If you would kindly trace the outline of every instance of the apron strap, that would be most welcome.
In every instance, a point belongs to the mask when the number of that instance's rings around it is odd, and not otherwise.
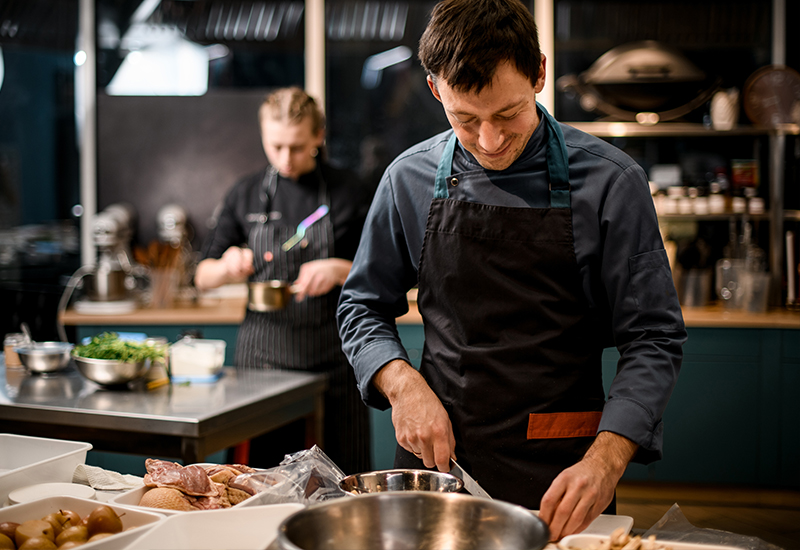
[[[562,131],[559,125],[546,109],[537,102],[537,104],[543,115],[542,120],[547,124],[548,134],[547,153],[546,151],[549,179],[550,177],[550,200],[552,208],[570,208],[570,202],[568,156]]]
[[[447,142],[438,166],[435,180],[434,199],[445,199],[449,197],[449,193],[447,187],[446,178],[451,172],[453,157],[457,140],[455,133],[453,133]]]
[[[559,125],[546,110],[546,109],[537,102],[538,107],[542,113],[541,120],[547,125],[547,147],[546,152],[550,191],[550,208],[570,208],[570,195],[568,157],[562,131]],[[435,179],[434,199],[445,199],[449,197],[447,185],[447,178],[452,169],[452,163],[457,139],[454,132],[447,141],[438,166]]]

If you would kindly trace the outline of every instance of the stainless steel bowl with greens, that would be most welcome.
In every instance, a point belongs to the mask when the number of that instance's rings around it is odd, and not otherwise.
[[[92,338],[88,343],[75,347],[72,352],[72,357],[80,373],[85,377],[98,384],[106,386],[122,385],[140,378],[147,374],[153,361],[163,360],[165,354],[163,349],[145,342],[136,342],[120,339],[116,333],[103,333]]]

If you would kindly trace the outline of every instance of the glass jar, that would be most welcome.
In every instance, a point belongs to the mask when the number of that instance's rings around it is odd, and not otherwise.
[[[18,354],[13,349],[26,343],[26,339],[23,333],[9,333],[5,335],[4,342],[4,348],[5,364],[7,368],[14,368],[21,367],[22,364]]]
[[[169,379],[169,340],[165,337],[155,336],[157,337],[147,337],[144,343],[166,353],[163,360],[153,361],[146,377],[147,382],[158,380]]]

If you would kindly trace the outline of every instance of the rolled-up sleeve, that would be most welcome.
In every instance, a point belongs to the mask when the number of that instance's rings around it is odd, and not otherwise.
[[[639,166],[633,165],[624,171],[609,189],[600,218],[602,250],[600,276],[609,304],[614,342],[620,354],[616,376],[612,382],[599,429],[621,434],[641,446],[634,460],[645,464],[661,458],[663,446],[663,415],[677,380],[682,360],[682,346],[687,337],[679,303],[644,172]]]
[[[410,256],[401,218],[398,212],[390,171],[386,171],[377,190],[365,224],[360,243],[349,275],[342,289],[337,314],[343,349],[353,367],[362,398],[367,405],[383,410],[389,407],[388,401],[377,390],[371,382],[377,371],[389,362],[396,359],[410,361],[398,335],[395,319],[408,311],[407,291],[416,284],[416,267]]]

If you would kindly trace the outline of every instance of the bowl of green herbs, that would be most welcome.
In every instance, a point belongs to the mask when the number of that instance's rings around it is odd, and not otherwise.
[[[104,386],[111,386],[122,385],[140,378],[147,374],[153,361],[164,359],[165,351],[145,342],[136,342],[120,339],[117,334],[107,332],[92,337],[89,342],[75,347],[72,351],[72,357],[80,373],[89,380]]]

